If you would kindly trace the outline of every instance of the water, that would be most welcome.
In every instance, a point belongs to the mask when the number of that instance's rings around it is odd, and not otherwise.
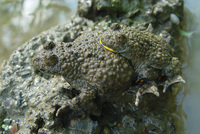
[[[58,1],[42,0],[43,1],[37,0],[32,1],[30,0],[19,0],[15,1],[9,0],[2,0],[0,3],[0,41],[0,64],[4,59],[8,59],[11,52],[24,42],[29,40],[32,37],[49,28],[54,25],[66,23],[75,14],[77,5],[77,0],[56,0]],[[187,83],[186,84],[183,91],[179,95],[177,98],[177,102],[181,105],[183,110],[178,111],[184,116],[185,120],[185,134],[196,134],[200,133],[200,84],[199,80],[200,76],[200,68],[199,70],[200,62],[200,23],[200,0],[185,0],[185,23],[183,29],[184,31],[191,32],[191,35],[188,37],[184,37],[180,40],[182,44],[186,46],[184,67],[183,74],[184,72],[184,77]],[[59,4],[64,3],[66,4]]]
[[[75,15],[77,7],[77,2],[78,0],[46,0],[0,0],[0,55],[0,62],[1,64],[4,59],[8,59],[9,56],[18,46],[31,39],[32,37],[37,35],[43,31],[48,29],[53,26],[66,23],[68,21]]]
[[[199,15],[200,9],[200,1],[198,0],[185,0],[185,7],[186,15],[185,13],[186,19],[185,17],[186,24],[184,28],[186,30],[189,32],[193,32],[192,33],[191,37],[183,39],[188,48],[188,58],[187,63],[188,63],[185,69],[185,74],[187,81],[187,83],[185,91],[185,97],[184,97],[182,106],[184,111],[186,115],[185,124],[185,133],[188,134],[196,134],[200,133],[200,84],[199,80],[200,76],[200,67],[199,69],[200,63],[200,43],[199,45],[200,39],[200,13]]]

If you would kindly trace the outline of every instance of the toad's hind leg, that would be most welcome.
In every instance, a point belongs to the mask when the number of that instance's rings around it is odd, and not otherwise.
[[[85,105],[86,104],[90,102],[94,99],[96,95],[96,91],[94,89],[90,87],[87,87],[83,89],[79,95],[74,97],[74,98],[68,100],[63,104],[62,105],[57,111],[56,114],[57,117],[61,111],[68,107],[72,109],[76,109],[80,107]]]

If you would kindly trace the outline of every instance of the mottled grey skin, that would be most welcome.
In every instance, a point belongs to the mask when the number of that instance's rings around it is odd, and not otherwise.
[[[70,100],[59,109],[57,113],[58,114],[60,109],[62,109],[67,106],[71,108],[76,108],[89,102],[94,99],[97,93],[104,96],[115,95],[115,93],[122,91],[129,88],[133,80],[138,79],[149,79],[149,84],[145,85],[140,89],[136,99],[136,106],[139,102],[139,97],[145,93],[153,93],[158,96],[159,95],[155,81],[160,77],[162,73],[171,79],[181,73],[181,65],[177,58],[172,57],[171,52],[171,48],[167,42],[159,37],[147,32],[138,31],[129,27],[114,24],[106,31],[96,31],[84,33],[73,42],[69,43],[63,43],[55,44],[52,42],[44,44],[44,49],[35,55],[33,59],[33,63],[36,69],[48,73],[63,76],[75,89],[82,91],[79,95]],[[165,83],[166,88],[172,83],[176,83],[170,81]],[[103,45],[113,49],[113,52],[103,47]]]
[[[77,38],[74,42],[70,43],[61,43],[55,44],[51,42],[45,44],[43,49],[34,56],[33,60],[33,64],[35,68],[43,72],[49,73],[51,74],[63,76],[71,85],[74,88],[81,91],[79,95],[72,99],[68,101],[65,105],[72,108],[76,108],[85,104],[92,100],[96,95],[97,92],[100,95],[108,96],[112,95],[113,96],[118,92],[128,89],[133,80],[133,77],[136,76],[129,61],[123,57],[108,51],[101,46],[99,42],[99,36],[103,34],[100,30],[99,32],[89,32],[84,34]]]
[[[139,98],[144,94],[148,93],[152,93],[157,96],[159,96],[158,87],[157,89],[157,84],[163,85],[163,92],[165,92],[170,85],[176,83],[181,82],[186,83],[180,75],[181,73],[181,64],[177,57],[173,57],[171,53],[172,50],[169,44],[165,40],[160,37],[145,31],[140,31],[115,23],[111,25],[111,29],[104,32],[100,37],[100,41],[102,46],[106,46],[108,51],[111,51],[120,55],[131,61],[132,66],[138,80],[147,80],[147,82],[142,85],[137,91],[136,96],[135,105],[138,106]],[[160,78],[161,80],[163,75],[168,79],[163,82],[156,83]]]
[[[129,27],[121,26],[117,24],[113,24],[112,26],[112,30],[108,30],[103,33],[100,38],[101,38],[102,44],[112,49],[124,57],[125,57],[130,60],[134,69],[138,75],[138,79],[143,78],[153,79],[157,79],[159,75],[160,77],[161,72],[165,75],[171,78],[175,76],[176,75],[181,74],[181,65],[177,57],[172,57],[171,52],[172,51],[169,45],[165,40],[160,37],[155,35],[148,32],[141,31],[135,30]]]

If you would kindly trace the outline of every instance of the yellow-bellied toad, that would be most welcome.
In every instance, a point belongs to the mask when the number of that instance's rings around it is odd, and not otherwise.
[[[79,95],[66,102],[58,111],[68,106],[71,108],[76,108],[89,102],[95,98],[97,93],[104,96],[115,95],[115,93],[125,90],[129,88],[133,80],[140,79],[149,79],[149,84],[141,86],[144,87],[137,92],[136,104],[138,106],[139,98],[142,94],[150,92],[159,95],[155,81],[162,73],[170,78],[164,83],[164,92],[171,83],[174,83],[177,78],[174,80],[170,80],[176,77],[181,73],[181,67],[178,59],[171,56],[171,49],[166,41],[152,34],[135,30],[129,27],[114,24],[106,31],[94,31],[85,33],[78,37],[74,42],[68,43],[58,43],[48,42],[44,45],[44,49],[36,54],[33,59],[33,65],[39,70],[48,73],[62,76],[76,89],[81,91]],[[180,80],[176,82],[182,81]]]

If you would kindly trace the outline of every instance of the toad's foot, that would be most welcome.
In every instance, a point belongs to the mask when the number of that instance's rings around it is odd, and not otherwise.
[[[173,79],[169,79],[164,82],[163,87],[163,93],[165,93],[168,87],[173,84],[176,83],[181,83],[179,82],[185,83],[185,80],[179,75],[175,76]]]
[[[157,96],[158,98],[159,96],[159,94],[157,86],[155,82],[150,83],[152,84],[145,84],[141,86],[143,87],[140,87],[136,94],[135,106],[138,106],[139,102],[141,96],[147,93],[151,93]]]
[[[56,115],[57,116],[58,116],[60,112],[65,110],[67,108],[76,109],[80,107],[85,105],[90,102],[95,98],[95,93],[96,93],[94,89],[89,88],[85,91],[82,91],[79,95],[73,98],[68,100],[57,110]]]
[[[57,117],[62,110],[63,112],[65,108],[66,109],[69,105],[67,104],[69,104],[67,100],[65,103],[66,104],[64,104],[56,111],[56,115]]]

